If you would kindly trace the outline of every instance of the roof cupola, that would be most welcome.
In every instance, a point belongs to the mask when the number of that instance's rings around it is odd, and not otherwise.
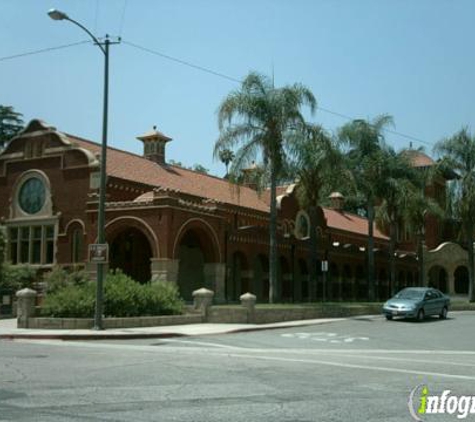
[[[152,130],[136,138],[144,143],[144,157],[160,165],[166,164],[166,157],[165,153],[166,149],[166,143],[173,139],[169,137],[157,130],[157,126],[153,126]]]

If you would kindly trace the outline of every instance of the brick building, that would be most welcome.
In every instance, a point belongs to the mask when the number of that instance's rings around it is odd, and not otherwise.
[[[251,291],[263,302],[268,298],[269,212],[268,192],[260,194],[250,187],[230,185],[227,180],[167,164],[165,147],[171,139],[155,129],[137,138],[145,144],[143,156],[109,147],[107,161],[106,239],[110,249],[109,268],[119,268],[140,282],[167,280],[176,282],[184,298],[189,300],[194,289],[205,286],[215,290],[217,302],[236,301],[241,293]],[[13,139],[0,156],[0,220],[7,228],[7,258],[12,264],[28,263],[44,271],[58,264],[66,267],[83,266],[93,273],[95,266],[88,262],[87,246],[96,242],[97,227],[99,158],[100,144],[60,132],[38,120],[32,120],[20,135]],[[278,240],[279,260],[277,294],[282,301],[306,301],[310,295],[322,298],[325,278],[326,297],[333,299],[365,299],[367,295],[366,267],[367,219],[342,211],[342,196],[335,193],[332,208],[318,208],[318,282],[315,290],[309,285],[309,215],[300,208],[295,196],[295,185],[278,188]],[[438,221],[428,218],[426,227],[425,270],[428,281],[448,292],[467,293],[466,252],[458,245],[447,241]],[[402,227],[397,252],[397,282],[399,286],[416,284],[418,279],[414,241]],[[383,298],[388,295],[388,237],[375,226],[376,272],[378,295]],[[444,197],[446,181],[442,179],[426,189],[429,194]],[[434,162],[423,154],[414,152],[413,162],[416,167],[430,166]],[[323,275],[319,264],[325,257],[328,261],[328,274]]]

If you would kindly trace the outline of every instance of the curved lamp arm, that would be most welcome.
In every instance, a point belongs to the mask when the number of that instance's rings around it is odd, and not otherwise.
[[[73,19],[70,18],[67,14],[56,9],[51,9],[47,12],[51,19],[56,20],[67,20],[74,24],[80,28],[85,32],[92,38],[96,45],[98,45],[102,52],[106,55],[106,52],[104,48],[97,38],[84,26],[78,22]]]

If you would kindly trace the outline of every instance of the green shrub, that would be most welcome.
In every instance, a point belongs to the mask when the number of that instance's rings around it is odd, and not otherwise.
[[[91,283],[84,285],[69,285],[59,289],[53,293],[46,296],[43,305],[41,312],[43,316],[70,318],[92,318],[94,314],[95,300],[95,284],[91,282]]]
[[[4,266],[4,271],[2,285],[1,287],[14,290],[19,290],[25,288],[31,288],[33,285],[37,278],[37,270],[32,267],[28,265],[8,265],[8,264]]]
[[[182,314],[184,307],[184,302],[180,297],[177,285],[175,283],[167,282],[161,282],[144,286],[146,288],[146,314],[153,315],[167,315]]]
[[[144,310],[144,302],[145,298],[143,286],[132,279],[120,271],[116,271],[108,273],[106,280],[104,290],[104,310],[106,316],[123,317],[142,315]]]
[[[44,274],[43,278],[46,283],[47,287],[47,293],[53,293],[67,286],[74,286],[87,284],[89,282],[89,278],[87,274],[82,270],[78,271],[76,270],[68,271],[62,268],[63,267],[55,266],[51,271]]]
[[[109,317],[123,317],[181,314],[185,304],[180,297],[176,285],[169,283],[160,283],[143,285],[135,281],[117,269],[107,275],[104,287],[104,314]],[[82,317],[93,318],[94,312],[96,283],[92,282],[73,285],[69,284],[61,285],[64,274],[58,270],[54,277],[58,278],[57,287],[46,296],[41,314],[46,316],[63,317]]]

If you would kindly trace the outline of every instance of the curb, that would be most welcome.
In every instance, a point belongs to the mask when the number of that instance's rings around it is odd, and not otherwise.
[[[97,332],[89,334],[85,333],[55,333],[36,334],[34,333],[12,333],[0,334],[0,340],[50,340],[73,341],[106,340],[122,340],[172,338],[202,336],[208,336],[228,334],[235,334],[268,330],[273,330],[326,324],[343,320],[348,320],[360,318],[377,318],[381,314],[369,314],[365,315],[356,315],[341,317],[334,317],[330,319],[323,319],[320,323],[317,319],[305,323],[306,320],[284,321],[280,323],[264,324],[260,326],[256,326],[237,328],[232,328],[218,332],[186,333],[169,332],[155,333],[140,332],[132,333],[119,333]],[[451,311],[453,313],[475,312],[472,310],[457,310]]]
[[[254,326],[247,328],[237,328],[219,332],[206,332],[194,334],[189,334],[172,332],[166,333],[108,333],[86,334],[62,333],[52,334],[16,333],[0,334],[0,340],[49,340],[73,341],[96,340],[125,340],[144,339],[171,338],[218,335],[229,334],[238,334],[240,333],[282,329],[297,327],[302,327],[314,325],[321,325],[339,321],[350,318],[335,318],[332,320],[326,320],[319,322],[314,321],[306,323],[302,320],[292,321],[288,321],[284,324],[274,325],[262,324],[262,326]]]

